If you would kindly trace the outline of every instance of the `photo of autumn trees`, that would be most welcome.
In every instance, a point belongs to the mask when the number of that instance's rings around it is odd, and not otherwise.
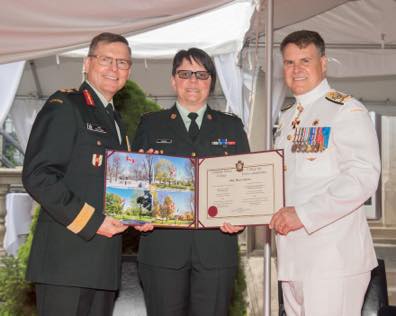
[[[195,190],[194,185],[194,166],[190,158],[114,151],[107,151],[106,166],[105,207],[105,213],[128,224],[133,225],[149,222],[159,226],[165,226],[188,227],[194,223]]]

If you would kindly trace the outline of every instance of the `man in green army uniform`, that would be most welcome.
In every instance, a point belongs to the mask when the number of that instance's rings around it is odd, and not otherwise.
[[[131,62],[131,52],[126,39],[122,36],[110,33],[102,33],[95,37],[91,43],[88,56],[84,62],[86,80],[78,90],[61,90],[52,95],[39,113],[33,126],[26,152],[23,173],[23,182],[27,191],[41,206],[30,255],[27,272],[27,279],[35,284],[38,312],[40,316],[112,316],[115,294],[120,282],[121,234],[127,227],[118,221],[103,214],[104,170],[105,147],[119,150],[126,149],[126,134],[118,113],[114,111],[113,97],[125,84],[130,74]]]
[[[178,316],[193,315],[218,316],[227,315],[237,266],[237,233],[244,228],[225,223],[220,229],[185,230],[175,229],[154,229],[149,223],[136,228],[143,231],[140,242],[138,258],[139,264],[139,274],[143,284],[148,316]],[[171,81],[177,96],[176,104],[170,109],[146,114],[142,117],[132,146],[134,150],[155,150],[163,154],[198,157],[222,156],[249,152],[248,142],[241,120],[236,116],[213,110],[207,105],[208,94],[213,91],[216,81],[216,71],[212,60],[204,51],[195,48],[178,52],[174,58]]]

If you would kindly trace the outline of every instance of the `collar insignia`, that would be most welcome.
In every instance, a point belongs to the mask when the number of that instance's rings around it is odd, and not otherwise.
[[[85,90],[84,88],[83,93],[85,100],[86,104],[91,107],[95,107],[95,104],[92,96],[90,92],[86,89]]]

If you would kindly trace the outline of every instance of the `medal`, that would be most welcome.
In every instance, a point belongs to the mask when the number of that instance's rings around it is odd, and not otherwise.
[[[220,138],[215,141],[213,141],[212,140],[211,145],[219,145],[224,147],[224,148],[231,145],[232,146],[236,145],[236,141],[230,140],[229,140],[226,138],[222,139]]]
[[[300,152],[302,147],[302,130],[301,128],[297,128],[299,129],[296,145],[296,152]]]
[[[313,152],[313,147],[314,139],[315,129],[316,128],[313,127],[309,128],[308,144],[307,148],[307,152]]]
[[[324,149],[327,149],[328,147],[330,135],[331,127],[323,127],[322,129],[323,141],[323,145]]]
[[[291,148],[292,153],[295,153],[296,151],[297,146],[296,141],[297,143],[298,132],[297,134],[298,129],[295,129],[295,132],[293,138],[293,144]]]
[[[294,130],[300,123],[300,119],[299,118],[304,109],[302,105],[300,103],[296,108],[297,113],[296,114],[294,119],[292,120],[291,125]]]
[[[300,146],[300,150],[303,154],[304,152],[305,154],[307,145],[306,142],[306,128],[302,128],[301,142]]]
[[[96,167],[100,167],[102,165],[103,159],[103,155],[99,154],[93,154],[92,157],[92,161],[91,161],[93,166]]]

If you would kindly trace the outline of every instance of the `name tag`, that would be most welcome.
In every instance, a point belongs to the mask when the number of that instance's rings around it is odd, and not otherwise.
[[[171,139],[157,139],[156,142],[158,144],[170,144],[174,141]]]
[[[89,130],[94,132],[103,133],[107,133],[105,129],[104,130],[101,126],[91,123],[87,123],[86,127],[88,131]]]

